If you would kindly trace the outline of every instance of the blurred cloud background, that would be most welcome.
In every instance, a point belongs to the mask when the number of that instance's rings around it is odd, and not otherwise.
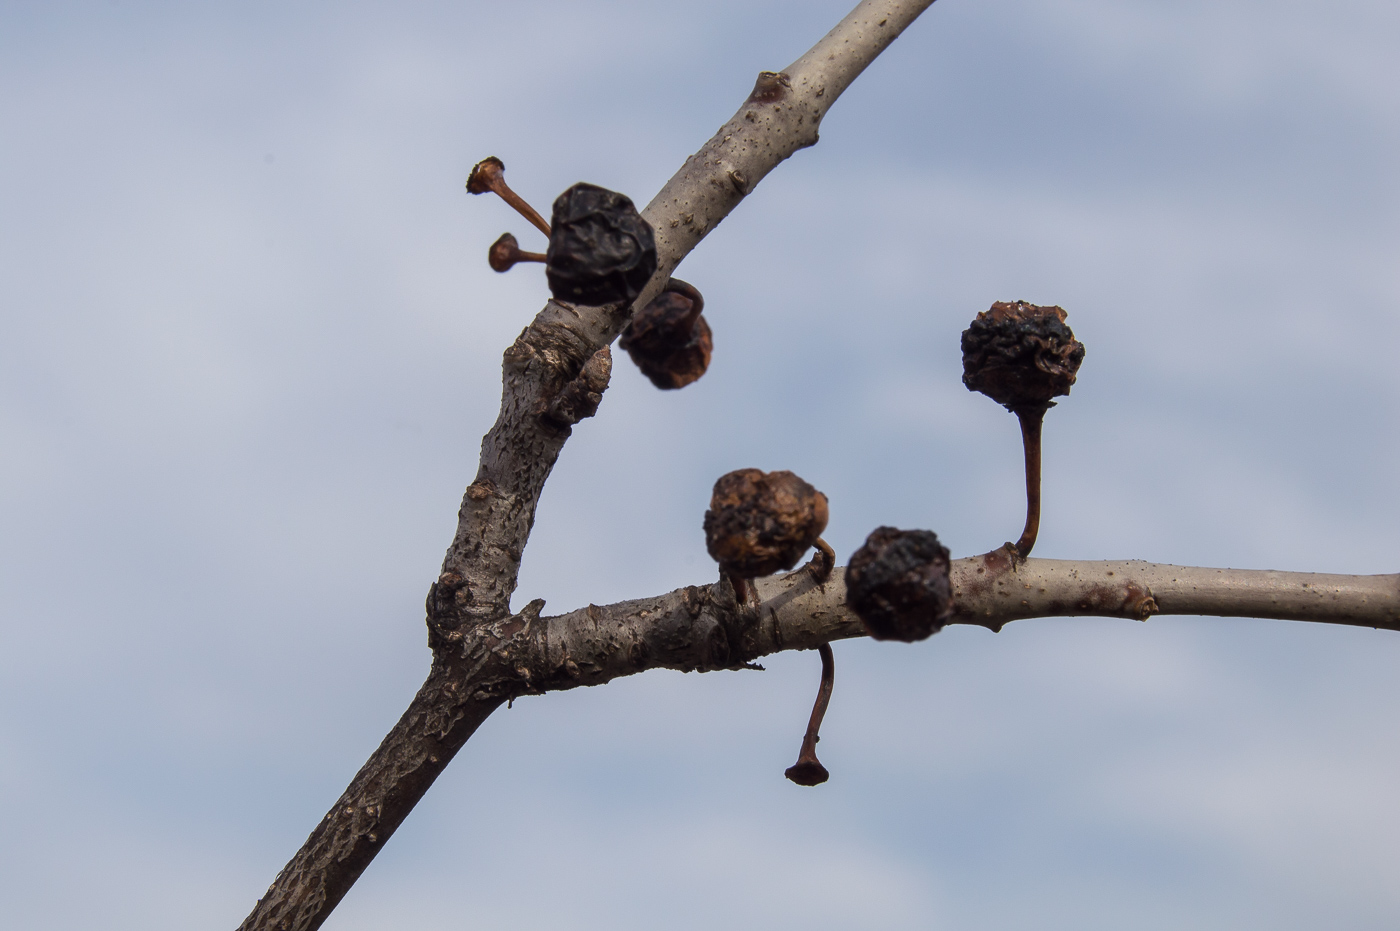
[[[0,899],[14,929],[226,929],[235,927],[403,710],[428,667],[421,607],[499,400],[499,355],[548,296],[538,267],[491,273],[485,247],[507,229],[533,249],[543,240],[497,200],[464,194],[471,163],[497,154],[513,186],[540,208],[582,178],[627,192],[642,205],[742,102],[758,70],[786,66],[846,13],[850,0],[677,3],[10,3],[0,6],[0,676],[0,791],[9,801],[0,859]],[[841,561],[880,523],[935,529],[959,557],[991,549],[1019,532],[1023,506],[1015,419],[960,385],[959,331],[995,299],[1061,304],[1089,352],[1076,389],[1046,420],[1046,515],[1036,555],[1344,572],[1394,572],[1397,566],[1400,300],[1400,7],[1385,1],[940,0],[875,63],[828,115],[820,144],[782,164],[680,269],[704,291],[717,349],[708,377],[680,393],[656,392],[622,355],[598,417],[578,426],[544,495],[515,603],[542,596],[553,613],[711,580],[699,524],[714,478],[733,467],[790,468],[827,492]],[[814,655],[777,655],[764,673],[650,673],[598,688],[521,700],[486,723],[324,927],[338,931],[387,928],[1390,929],[1399,925],[1400,634],[1265,621],[1159,618],[1020,621],[999,634],[955,627],[918,646],[843,642],[821,753],[834,778],[816,791],[787,784],[817,680]]]

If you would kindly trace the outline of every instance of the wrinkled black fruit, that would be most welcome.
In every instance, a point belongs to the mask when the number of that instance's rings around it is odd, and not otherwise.
[[[949,573],[949,550],[940,544],[935,533],[924,530],[903,531],[888,526],[876,528],[852,557],[846,570],[847,604],[862,620],[871,636],[876,639],[912,642],[925,639],[942,628],[952,615],[953,603]]]
[[[546,271],[550,291],[557,300],[594,306],[634,300],[657,269],[657,258],[653,231],[626,196],[595,185],[580,182],[567,190],[554,202]]]
[[[1068,394],[1085,355],[1085,349],[1065,323],[1066,312],[1058,306],[1041,306],[1017,302],[995,302],[988,311],[979,313],[962,335],[964,382],[968,389],[985,394],[1014,412],[1048,408],[1054,397]]]

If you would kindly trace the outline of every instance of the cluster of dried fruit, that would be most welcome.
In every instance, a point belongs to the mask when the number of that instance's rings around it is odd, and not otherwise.
[[[752,579],[793,568],[811,546],[819,552],[808,568],[819,585],[828,581],[834,566],[834,552],[820,537],[828,522],[829,510],[826,496],[790,471],[765,472],[750,468],[727,473],[716,482],[703,524],[708,551],[728,579],[741,606],[758,600]],[[875,531],[852,558],[846,574],[847,602],[875,638],[911,641],[926,638],[945,624],[952,612],[949,576],[949,553],[930,531],[902,531],[883,526]],[[829,644],[821,645],[822,680],[797,763],[784,772],[789,780],[808,787],[827,781],[829,773],[816,757],[815,747],[834,681],[834,658]]]
[[[791,471],[764,472],[751,468],[729,472],[717,481],[703,523],[708,552],[730,582],[741,605],[757,597],[751,580],[793,568],[810,547],[820,551],[811,568],[817,582],[824,583],[830,575],[835,556],[820,536],[829,521],[828,498]],[[846,572],[847,602],[874,638],[911,642],[927,638],[945,624],[953,611],[949,579],[949,552],[931,531],[879,527],[852,557]]]
[[[557,300],[586,305],[632,304],[655,274],[658,266],[653,230],[627,197],[592,184],[578,183],[558,197],[548,224],[505,184],[501,160],[490,157],[474,166],[467,187],[473,193],[496,192],[550,239],[546,254],[525,252],[508,232],[489,247],[489,266],[502,273],[520,262],[544,262],[550,291]],[[964,385],[993,399],[1018,416],[1023,434],[1028,515],[1021,539],[1009,546],[1016,557],[1026,558],[1037,537],[1040,509],[1040,437],[1044,413],[1074,385],[1085,351],[1066,324],[1063,308],[1001,301],[976,317],[962,336]],[[808,568],[817,584],[826,584],[834,568],[835,554],[821,538],[829,517],[827,497],[792,472],[739,469],[718,479],[703,524],[707,546],[742,610],[760,600],[752,580],[793,568],[811,547],[818,550]],[[846,603],[874,639],[912,642],[926,639],[947,624],[955,610],[950,577],[950,554],[932,531],[878,527],[851,557],[845,573]],[[618,341],[657,388],[676,389],[698,380],[707,370],[712,354],[712,337],[698,289],[672,277],[659,295],[633,315]],[[834,679],[834,660],[829,644],[821,645],[822,681],[798,761],[785,775],[802,786],[824,783],[829,775],[814,753]]]
[[[656,272],[658,261],[653,230],[626,195],[580,181],[555,199],[549,224],[504,181],[504,163],[492,156],[475,165],[466,184],[472,194],[495,192],[549,238],[547,253],[523,251],[513,234],[505,233],[488,248],[488,263],[493,270],[503,273],[522,261],[544,263],[549,290],[556,300],[585,305],[628,304],[634,302]],[[658,296],[637,312],[621,335],[620,344],[657,388],[678,389],[699,379],[706,372],[712,355],[712,334],[702,315],[703,300],[697,288],[672,277]]]

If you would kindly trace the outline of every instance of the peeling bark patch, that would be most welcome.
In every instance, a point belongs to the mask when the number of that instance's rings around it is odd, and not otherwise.
[[[586,336],[569,327],[555,323],[544,323],[536,322],[526,329],[517,340],[511,350],[518,350],[522,357],[529,361],[538,360],[546,365],[552,378],[565,382],[574,379],[599,348],[588,341]]]
[[[1013,560],[1008,546],[1004,546],[981,556],[981,559],[989,577],[995,577],[1013,569]]]
[[[1159,608],[1150,590],[1140,586],[1133,582],[1128,582],[1126,588],[1127,595],[1122,606],[1127,612],[1139,620],[1145,621],[1154,614],[1158,613]]]
[[[749,102],[761,104],[773,103],[785,99],[791,87],[791,81],[789,75],[784,72],[772,72],[764,71],[759,73],[753,90],[749,98]]]
[[[609,385],[612,366],[610,347],[605,346],[592,355],[578,376],[566,383],[558,394],[541,402],[540,418],[548,425],[561,430],[566,430],[583,419],[593,416],[597,412],[603,393]]]
[[[1075,607],[1080,610],[1089,611],[1098,611],[1112,608],[1121,603],[1121,599],[1116,589],[1106,584],[1096,584],[1089,587],[1082,598],[1076,602]]]
[[[707,637],[707,651],[709,668],[716,669],[727,668],[731,663],[731,653],[729,637],[724,627],[719,624],[714,624]]]
[[[483,478],[475,481],[469,486],[466,492],[466,497],[473,501],[480,502],[494,495],[498,494],[495,484],[488,478]]]
[[[534,358],[536,354],[535,350],[530,341],[532,327],[527,327],[520,333],[516,339],[503,353],[503,372],[508,374],[523,372]]]
[[[446,570],[431,586],[425,602],[425,611],[432,645],[434,649],[459,639],[464,609],[474,601],[474,597],[465,577],[452,570]]]
[[[683,591],[684,605],[688,615],[693,619],[698,618],[710,602],[708,587],[687,586]]]
[[[1083,597],[1074,604],[1076,610],[1123,616],[1144,620],[1158,612],[1158,607],[1150,591],[1134,582],[1128,582],[1122,585],[1108,584],[1096,584],[1089,586]]]
[[[970,599],[981,600],[990,594],[996,581],[1002,576],[1013,569],[1013,562],[1010,554],[1005,546],[975,558],[976,566],[974,576],[965,582],[965,589],[954,592],[955,612],[963,613],[957,604],[960,595],[965,595]]]

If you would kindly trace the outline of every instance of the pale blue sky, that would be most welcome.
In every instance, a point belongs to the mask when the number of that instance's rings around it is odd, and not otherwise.
[[[0,898],[15,929],[232,929],[399,715],[427,668],[421,606],[499,399],[499,356],[547,296],[538,268],[491,273],[484,250],[505,229],[533,249],[542,239],[498,202],[462,191],[471,163],[497,154],[513,186],[541,208],[578,179],[625,191],[641,204],[739,106],[757,71],[787,65],[845,13],[846,1],[721,3],[119,3],[0,3],[0,699],[0,790],[10,802],[0,854]],[[793,469],[831,497],[830,541],[843,560],[878,523],[934,528],[959,557],[995,547],[1021,529],[1020,448],[1014,418],[961,386],[958,333],[994,299],[1060,303],[1089,352],[1076,389],[1046,420],[1046,513],[1037,555],[1333,571],[1397,571],[1400,344],[1400,6],[1382,1],[939,0],[831,110],[818,145],[779,167],[680,269],[705,294],[716,347],[711,373],[684,392],[658,393],[622,358],[598,416],[577,427],[543,499],[516,602],[543,596],[551,613],[711,580],[699,524],[714,478],[738,466]],[[331,931],[517,929],[1391,929],[1399,925],[1400,634],[1256,620],[1020,621],[1001,634],[954,628],[920,645],[843,643],[821,752],[833,781],[810,791],[786,783],[816,684],[815,656],[781,655],[762,674],[648,674],[605,687],[524,700],[488,721],[328,922]]]

